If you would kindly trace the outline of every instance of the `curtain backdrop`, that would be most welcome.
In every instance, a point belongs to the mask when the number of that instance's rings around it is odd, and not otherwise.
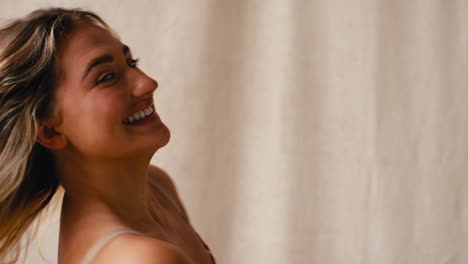
[[[468,53],[468,0],[297,0],[101,1],[49,1],[1,0],[0,19],[22,15],[36,8],[49,6],[84,7],[97,11],[115,29],[141,60],[141,68],[160,83],[154,97],[157,110],[172,133],[171,142],[156,153],[152,162],[166,170],[174,178],[195,227],[210,246],[219,263],[322,264],[468,264]],[[56,263],[58,222],[56,215],[38,241],[48,261]],[[26,263],[42,263],[34,246]]]

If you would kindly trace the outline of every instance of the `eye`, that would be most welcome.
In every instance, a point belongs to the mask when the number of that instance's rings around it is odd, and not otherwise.
[[[98,84],[102,83],[103,82],[110,81],[108,80],[114,79],[115,75],[115,73],[109,73],[105,75],[104,76],[104,77],[98,80],[97,83]],[[129,60],[128,65],[133,68],[136,68],[138,65],[140,59],[138,58],[134,59]]]
[[[105,75],[104,76],[104,77],[98,80],[97,83],[98,84],[103,83],[101,82],[105,82],[114,78],[115,76],[115,74],[113,73],[109,73]]]

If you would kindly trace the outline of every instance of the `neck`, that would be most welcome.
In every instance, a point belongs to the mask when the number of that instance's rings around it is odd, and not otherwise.
[[[154,220],[149,214],[146,207],[148,167],[151,159],[151,154],[144,157],[139,157],[120,159],[93,161],[81,158],[69,158],[60,160],[57,155],[57,163],[58,175],[60,175],[60,181],[65,190],[64,202],[84,208],[110,211],[114,215],[116,216],[127,225],[137,230],[144,231],[145,227],[154,226]]]

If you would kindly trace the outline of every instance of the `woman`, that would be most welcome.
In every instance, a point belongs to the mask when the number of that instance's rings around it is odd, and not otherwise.
[[[0,29],[0,248],[1,263],[8,259],[13,263],[16,261],[20,238],[26,233],[32,222],[48,204],[61,185],[64,189],[60,225],[58,263],[178,263],[215,263],[208,248],[193,229],[170,177],[162,170],[150,164],[151,158],[158,149],[166,145],[170,138],[170,133],[157,114],[153,99],[158,83],[140,70],[130,50],[104,21],[94,13],[81,9],[50,8],[37,10],[20,19],[11,21]]]

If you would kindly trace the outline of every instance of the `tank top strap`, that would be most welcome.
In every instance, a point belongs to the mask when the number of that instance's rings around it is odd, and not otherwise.
[[[141,235],[145,235],[141,233],[130,229],[124,228],[120,229],[117,229],[112,231],[108,233],[102,237],[89,249],[87,253],[83,259],[82,264],[91,264],[101,250],[102,249],[113,239],[122,234],[124,234],[128,233]]]
[[[171,194],[160,184],[151,178],[149,177],[146,179],[163,194],[172,204],[180,214],[183,218],[187,220],[186,218],[183,210],[179,204]]]

